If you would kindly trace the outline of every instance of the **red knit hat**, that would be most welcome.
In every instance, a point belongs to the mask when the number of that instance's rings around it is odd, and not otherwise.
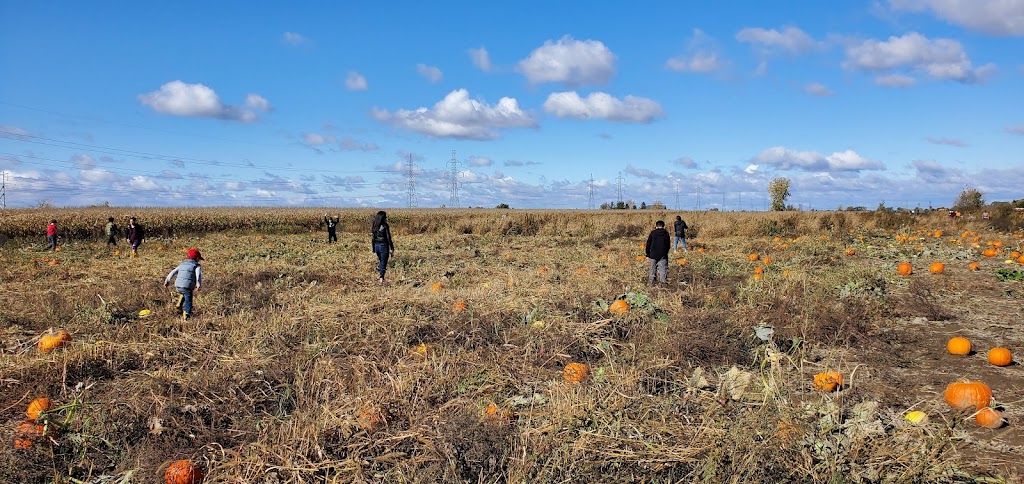
[[[188,259],[199,260],[204,260],[199,250],[195,248],[192,248],[188,250],[187,257]]]

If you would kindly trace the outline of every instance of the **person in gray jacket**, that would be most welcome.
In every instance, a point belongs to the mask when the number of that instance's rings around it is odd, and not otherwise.
[[[204,259],[199,250],[195,248],[190,248],[187,253],[187,258],[182,262],[166,276],[164,283],[164,287],[168,286],[173,277],[175,280],[175,289],[180,294],[176,304],[176,308],[183,310],[182,319],[187,320],[191,316],[193,309],[193,301],[194,291],[199,290],[201,286],[202,280],[201,268],[199,261]]]

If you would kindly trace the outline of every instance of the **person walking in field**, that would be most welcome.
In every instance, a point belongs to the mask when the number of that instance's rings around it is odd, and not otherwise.
[[[107,246],[116,246],[117,244],[116,240],[119,236],[120,230],[118,226],[115,222],[113,217],[109,217],[107,223],[105,227],[105,233],[107,237]]]
[[[671,240],[669,234],[665,228],[665,222],[660,220],[656,222],[656,228],[650,233],[645,246],[645,252],[649,261],[648,284],[654,285],[656,274],[659,283],[663,284],[667,284],[668,261],[668,256],[671,245]]]
[[[674,235],[675,233],[674,247],[673,251],[677,252],[681,242],[684,251],[688,250],[685,239],[685,231],[688,227],[685,221],[677,214],[674,224]]]
[[[383,285],[389,257],[394,255],[394,247],[390,227],[387,221],[387,216],[385,211],[379,211],[376,215],[371,229],[372,239],[372,249],[378,258],[379,285]]]
[[[57,246],[58,240],[57,223],[56,219],[52,219],[47,227],[47,235],[48,247],[44,250],[49,251],[57,251]]]
[[[126,229],[126,240],[129,244],[132,251],[130,257],[138,257],[138,249],[145,238],[144,228],[138,224],[135,217],[130,217],[128,226]]]
[[[202,282],[202,277],[201,268],[199,261],[204,260],[199,250],[195,248],[190,248],[187,253],[186,259],[182,262],[165,277],[164,287],[168,286],[173,277],[175,281],[175,288],[179,295],[176,304],[176,308],[182,311],[182,321],[189,319],[193,311],[193,304],[194,292],[200,289]]]
[[[337,232],[336,234],[337,227],[340,222],[340,217],[331,218],[328,214],[325,214],[324,221],[326,225],[328,233],[328,244],[337,242]]]

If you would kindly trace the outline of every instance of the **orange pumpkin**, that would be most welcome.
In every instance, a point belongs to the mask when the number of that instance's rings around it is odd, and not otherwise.
[[[166,484],[198,484],[204,479],[204,472],[198,467],[188,460],[178,460],[170,465],[164,473],[164,479]]]
[[[932,263],[929,267],[929,271],[933,274],[939,274],[943,273],[944,269],[944,264],[940,262],[934,262],[936,263]]]
[[[976,421],[980,426],[991,429],[997,429],[1001,427],[1004,421],[1001,412],[988,407],[985,407],[976,413],[975,418]]]
[[[957,336],[950,339],[947,343],[947,350],[950,354],[957,355],[967,355],[971,352],[972,346],[971,342],[966,338]]]
[[[836,371],[825,372],[819,373],[814,376],[813,383],[815,389],[822,392],[830,392],[842,386],[843,382],[843,378],[842,374]]]
[[[484,413],[484,419],[493,423],[503,423],[508,421],[511,417],[511,413],[509,410],[500,408],[499,406],[492,402],[488,406]]]
[[[52,409],[52,402],[47,397],[40,397],[31,401],[26,410],[26,414],[30,420],[37,420],[42,413]]]
[[[973,271],[977,271],[981,268],[979,263],[977,262],[971,262],[968,266],[969,270]]]
[[[997,250],[993,247],[989,247],[988,249],[984,250],[982,254],[986,257],[995,257],[997,254]]]
[[[909,262],[902,262],[898,264],[897,269],[898,274],[903,275],[911,275],[913,271],[912,266]]]
[[[989,351],[987,357],[988,361],[993,365],[1002,367],[1009,366],[1013,360],[1011,351],[1008,348],[994,348]]]
[[[629,312],[630,308],[629,304],[625,301],[620,299],[613,302],[609,307],[609,311],[614,314],[621,315]]]
[[[992,394],[991,389],[983,382],[958,381],[949,384],[944,393],[944,399],[953,408],[959,410],[977,410],[988,407],[991,400]]]
[[[384,418],[379,408],[375,406],[371,406],[362,410],[357,417],[356,421],[359,427],[365,431],[372,433],[384,426]]]
[[[52,259],[47,263],[50,265],[57,265],[59,263],[58,260],[54,259]]]
[[[1024,255],[1021,256],[1016,259],[1016,261],[1017,263],[1024,264]]]
[[[856,255],[856,253],[855,249],[851,248],[847,248],[844,253],[848,256],[852,256]]]
[[[438,282],[430,286],[430,290],[433,292],[438,292],[444,289],[444,285],[442,283]]]
[[[756,281],[760,281],[763,280],[763,273],[755,272],[756,273],[752,274],[752,279]]]
[[[590,368],[584,363],[579,363],[573,362],[566,365],[563,370],[563,377],[565,381],[572,383],[578,383],[586,381],[590,376]]]
[[[70,334],[66,331],[62,329],[55,332],[51,331],[41,337],[38,343],[38,347],[41,352],[45,354],[49,353],[66,342],[70,340]]]
[[[119,250],[115,250],[113,253],[114,256],[119,256],[121,253],[121,251]]]
[[[687,259],[683,258],[681,258],[677,260],[677,264],[680,266],[684,266],[688,263]]]
[[[763,274],[763,270],[764,270],[762,266],[755,266],[753,270],[754,274]]]
[[[462,300],[458,300],[453,303],[452,311],[456,313],[459,313],[465,310],[468,306],[466,302]]]
[[[1012,259],[1016,259],[1020,257],[1021,257],[1022,254],[1018,251],[1014,251],[1010,253],[1010,258]]]
[[[748,260],[752,262],[757,261],[761,258],[760,257],[758,254],[754,253],[750,253],[749,255],[748,253]]]

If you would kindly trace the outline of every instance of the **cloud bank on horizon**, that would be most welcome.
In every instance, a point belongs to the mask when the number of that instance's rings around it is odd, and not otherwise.
[[[416,207],[449,205],[452,177],[458,182],[461,205],[585,209],[617,198],[620,180],[626,200],[662,202],[675,209],[764,210],[768,181],[781,175],[791,179],[794,205],[827,210],[842,206],[944,206],[966,186],[979,187],[990,201],[1022,198],[1024,155],[1024,59],[1024,0],[866,0],[835,6],[776,8],[757,2],[730,15],[711,6],[665,4],[654,11],[594,6],[594,16],[538,18],[530,1],[515,8],[481,5],[450,11],[430,5],[329,7],[313,18],[284,5],[241,12],[215,5],[187,37],[162,24],[128,33],[114,27],[147,18],[142,6],[88,7],[68,3],[59,15],[30,4],[7,10],[0,34],[0,65],[17,75],[0,78],[0,169],[6,173],[7,206],[110,204],[119,205],[299,205],[404,207],[412,191]],[[499,12],[505,21],[439,30],[449,20],[494,18]],[[94,26],[95,35],[75,35],[82,22]]]

